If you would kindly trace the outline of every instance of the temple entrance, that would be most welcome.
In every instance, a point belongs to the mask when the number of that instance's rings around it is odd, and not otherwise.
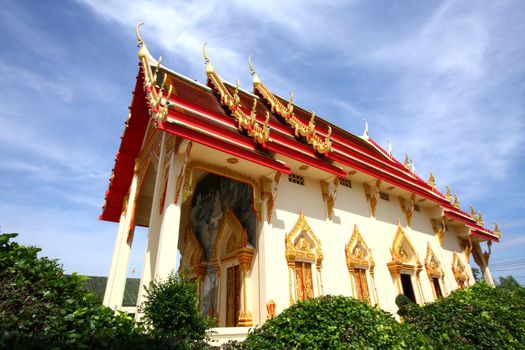
[[[313,288],[312,278],[311,263],[303,262],[295,262],[295,281],[296,289],[297,301],[300,301],[314,297]]]
[[[239,265],[227,268],[227,295],[226,306],[227,310],[226,321],[226,327],[234,327],[238,326],[240,306],[241,279]]]
[[[401,282],[403,290],[403,294],[406,296],[415,303],[417,303],[414,292],[411,279],[411,276],[408,274],[401,273],[400,278],[401,276]]]

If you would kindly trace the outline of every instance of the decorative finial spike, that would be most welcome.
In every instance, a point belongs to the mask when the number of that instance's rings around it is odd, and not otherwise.
[[[446,197],[447,201],[451,202],[452,201],[451,190],[449,186],[447,184],[446,188],[445,199]]]
[[[412,170],[410,171],[414,174],[416,173],[415,166],[415,162],[414,164],[413,160],[410,160]]]
[[[368,124],[366,118],[363,118],[363,119],[365,123],[365,128],[364,132],[362,136],[362,138],[368,139],[369,138],[368,131],[369,129]]]
[[[248,58],[249,65],[251,72],[252,77],[253,75],[253,85],[255,86],[259,84],[260,84],[260,80],[256,72],[252,62],[251,60],[252,56],[250,55]]]
[[[435,189],[436,185],[435,184],[435,179],[433,175],[432,171],[429,171],[429,178],[428,182],[432,189]]]
[[[409,157],[407,153],[405,153],[404,165],[407,170],[410,170],[410,162]]]
[[[458,209],[460,209],[460,206],[458,198],[456,194],[454,194],[453,198],[454,196],[454,199],[453,206]]]
[[[473,205],[469,205],[470,210],[470,214],[471,218],[476,219],[476,215],[475,208],[474,209]]]
[[[392,145],[390,140],[388,139],[387,138],[388,148],[388,153],[391,157],[392,155]]]

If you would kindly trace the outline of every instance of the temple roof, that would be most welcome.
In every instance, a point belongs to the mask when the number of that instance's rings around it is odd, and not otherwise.
[[[275,157],[276,153],[332,175],[344,178],[353,173],[360,172],[415,194],[440,206],[443,210],[443,216],[465,223],[473,234],[485,239],[499,240],[499,233],[485,229],[477,216],[467,214],[456,205],[449,194],[443,195],[436,189],[432,174],[428,182],[418,177],[406,162],[402,164],[370,138],[367,132],[362,136],[357,136],[294,104],[292,98],[288,101],[272,93],[263,83],[250,62],[254,85],[253,92],[244,91],[238,85],[224,81],[213,67],[205,52],[207,81],[206,85],[197,82],[163,66],[151,56],[137,32],[141,48],[139,52],[139,71],[129,115],[111,178],[101,219],[112,221],[118,221],[133,174],[137,157],[149,124],[153,122],[158,129],[287,174],[291,173],[291,167]]]

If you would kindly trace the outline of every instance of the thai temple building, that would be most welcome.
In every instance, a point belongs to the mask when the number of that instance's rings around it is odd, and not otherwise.
[[[491,244],[500,240],[497,224],[492,231],[484,227],[482,216],[472,208],[466,213],[448,187],[445,194],[439,192],[431,172],[428,182],[417,176],[407,157],[401,163],[368,136],[368,130],[361,136],[354,135],[294,104],[293,95],[288,99],[274,95],[250,62],[254,88],[249,92],[221,78],[220,67],[214,67],[203,48],[207,81],[203,84],[168,69],[151,56],[139,33],[140,24],[137,29],[139,67],[132,99],[100,219],[118,223],[118,231],[103,304],[121,310],[135,226],[149,228],[138,297],[138,304],[144,299],[144,286],[156,278],[163,278],[176,269],[189,270],[197,284],[201,311],[216,319],[216,338],[239,339],[246,335],[249,326],[260,325],[297,301],[329,294],[350,296],[396,314],[396,295],[403,294],[419,304],[428,303],[474,283],[470,262],[471,255],[488,283],[494,284],[488,266]]]

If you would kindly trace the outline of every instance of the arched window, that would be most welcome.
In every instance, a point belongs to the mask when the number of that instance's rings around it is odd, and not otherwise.
[[[294,227],[285,238],[285,253],[289,269],[290,304],[309,298],[322,294],[322,283],[320,271],[323,257],[320,241],[315,235],[306,220],[302,211],[300,216]]]
[[[374,270],[375,264],[370,250],[364,241],[356,225],[354,225],[354,231],[349,241],[345,247],[346,262],[350,277],[354,297],[370,304],[372,303],[370,295],[373,293],[375,296],[375,302],[377,305],[377,294],[375,293]],[[369,279],[372,281],[372,288],[370,288]]]
[[[429,280],[431,284],[435,299],[439,299],[443,297],[443,291],[442,286],[444,286],[444,274],[442,270],[441,265],[435,254],[431,248],[429,243],[427,241],[427,252],[425,260],[425,267]]]

